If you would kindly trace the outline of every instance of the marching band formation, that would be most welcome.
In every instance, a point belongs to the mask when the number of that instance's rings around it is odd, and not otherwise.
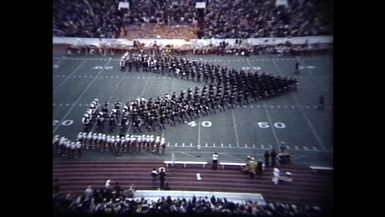
[[[173,57],[165,53],[151,55],[126,52],[120,60],[121,71],[131,71],[134,66],[136,71],[151,72],[204,83],[203,89],[197,87],[174,93],[147,99],[139,97],[134,101],[124,103],[118,102],[111,103],[106,101],[102,104],[96,97],[91,103],[82,119],[85,129],[78,134],[77,141],[71,141],[66,138],[54,135],[55,153],[73,158],[80,157],[82,149],[96,149],[102,152],[111,152],[116,156],[126,153],[145,151],[159,153],[165,153],[165,139],[158,136],[154,138],[154,135],[128,135],[132,127],[132,133],[141,133],[144,127],[148,132],[166,129],[166,124],[172,126],[187,121],[191,121],[200,117],[229,109],[251,103],[293,90],[297,89],[297,80],[293,78],[288,78],[262,73],[231,69],[225,66],[213,65],[183,58]],[[113,132],[116,128],[120,128],[120,135],[113,136],[104,134],[105,130]]]
[[[91,150],[98,150],[101,152],[110,152],[116,156],[120,156],[124,153],[135,153],[145,151],[153,153],[165,153],[166,146],[164,137],[151,135],[115,135],[117,136],[102,134],[104,133],[79,132],[77,137],[77,141],[72,141],[67,138],[63,136],[55,135],[53,139],[54,149],[55,154],[73,159],[78,158],[82,156],[82,149]]]
[[[204,86],[202,90],[198,87],[177,93],[167,94],[153,98],[146,99],[142,98],[124,104],[118,101],[114,103],[105,102],[101,105],[98,99],[94,99],[82,119],[86,132],[95,128],[99,131],[105,130],[107,126],[111,132],[119,126],[121,131],[129,130],[132,126],[133,132],[142,132],[143,127],[149,131],[153,131],[165,129],[166,124],[173,126],[178,122],[190,121],[198,118],[202,115],[207,115],[233,108],[261,100],[296,89],[297,85],[297,80],[293,78],[285,78],[264,73],[253,73],[243,70],[237,70],[210,64],[174,57],[164,53],[157,55],[151,55],[136,53],[131,54],[125,53],[121,59],[120,64],[122,71],[131,71],[134,66],[136,71],[151,72],[192,80],[198,82],[204,82]]]

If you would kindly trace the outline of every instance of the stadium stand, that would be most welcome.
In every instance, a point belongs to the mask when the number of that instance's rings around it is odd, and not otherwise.
[[[154,38],[154,36],[178,38],[183,37],[196,39],[198,31],[204,32],[200,38],[244,38],[267,37],[305,36],[318,35],[332,35],[331,11],[331,1],[303,0],[289,0],[287,6],[276,5],[276,0],[227,0],[223,1],[215,0],[207,1],[207,6],[204,15],[204,23],[197,25],[198,14],[195,8],[195,1],[191,0],[184,1],[168,0],[156,1],[158,0],[129,1],[130,7],[128,11],[118,9],[119,0],[85,0],[79,1],[55,0],[53,6],[53,36],[60,36],[102,38],[116,38],[120,37],[135,38]],[[187,26],[184,28],[178,27],[178,32],[170,26]],[[196,31],[195,26],[201,30]],[[137,30],[132,31],[136,26]]]
[[[211,165],[211,161],[132,161],[79,161],[83,149],[94,149],[119,156],[126,152],[136,154],[142,152],[164,154],[166,145],[164,136],[122,134],[110,136],[104,130],[104,124],[113,129],[118,126],[127,133],[132,126],[134,133],[141,132],[141,126],[149,131],[165,129],[165,124],[173,125],[178,124],[220,111],[271,97],[297,89],[297,79],[261,73],[251,73],[173,56],[187,54],[193,55],[206,54],[249,56],[254,55],[316,55],[328,53],[333,49],[333,43],[323,38],[333,36],[332,9],[332,0],[206,0],[206,9],[198,12],[195,7],[196,0],[78,0],[53,0],[53,18],[54,54],[75,55],[118,55],[128,52],[128,56],[120,60],[122,72],[134,70],[146,71],[188,80],[206,83],[202,90],[194,89],[174,94],[174,98],[161,96],[154,100],[156,105],[167,107],[167,111],[156,108],[150,98],[129,102],[117,108],[115,103],[112,113],[98,111],[103,106],[96,102],[97,106],[88,108],[91,112],[83,117],[84,130],[78,134],[77,141],[72,141],[63,136],[56,135],[53,139],[54,158],[53,165],[54,188],[53,195],[53,216],[97,214],[103,215],[164,214],[218,214],[254,216],[323,216],[333,203],[333,167],[288,165],[279,164],[279,170],[284,174],[292,174],[293,182],[273,184],[273,167],[265,167],[261,176],[254,177],[242,172],[246,163],[220,162],[221,170],[212,170],[206,165]],[[157,190],[152,184],[150,173],[153,168],[164,168],[165,164],[167,168],[165,179],[166,187],[161,184]],[[256,193],[268,202],[264,204],[252,199],[236,200],[225,195],[236,191],[239,197],[247,193]],[[193,191],[216,192],[215,196],[195,197]],[[121,1],[129,2],[129,10],[117,8]],[[154,114],[135,113],[152,109]],[[225,99],[220,106],[215,96]],[[169,192],[170,188],[186,194]],[[122,114],[129,111],[127,121]],[[106,180],[114,184],[107,188]],[[89,130],[97,128],[98,134]],[[55,39],[64,39],[58,44]],[[172,43],[166,40],[181,40]],[[181,113],[180,118],[174,113]]]
[[[192,191],[240,192],[243,193],[261,193],[266,201],[285,202],[293,202],[303,204],[311,204],[322,205],[331,200],[333,179],[331,172],[318,173],[314,173],[309,167],[297,165],[280,165],[279,168],[282,173],[291,172],[294,180],[291,184],[284,183],[276,185],[272,182],[273,172],[273,168],[267,167],[264,171],[262,177],[258,177],[252,178],[246,174],[238,167],[225,167],[225,169],[213,170],[208,166],[204,168],[200,165],[191,165],[185,168],[182,166],[175,166],[166,168],[166,178],[165,182],[169,183],[171,190]],[[135,185],[137,190],[153,190],[150,173],[155,168],[164,167],[164,161],[53,161],[53,177],[58,178],[61,185],[60,189],[62,193],[69,193],[77,195],[83,192],[88,185],[92,185],[95,188],[100,188],[104,186],[105,180],[110,179],[114,182],[117,181],[124,188],[128,188],[131,184]],[[197,181],[196,174],[199,173],[202,179]]]
[[[64,211],[83,212],[108,212],[109,208],[115,207],[117,213],[124,212],[135,212],[139,208],[133,209],[127,204],[142,200],[141,204],[148,204],[149,208],[153,202],[143,202],[148,198],[155,197],[152,193],[134,195],[134,199],[126,199],[124,194],[119,197],[111,191],[109,195],[105,190],[105,180],[110,179],[112,183],[118,182],[122,192],[134,183],[136,191],[143,190],[152,190],[150,172],[155,167],[162,167],[164,162],[144,161],[107,161],[101,162],[81,161],[75,162],[69,161],[67,162],[53,162],[53,177],[57,178],[60,185],[60,191],[54,197],[54,207],[56,211]],[[290,184],[274,185],[271,180],[272,174],[272,167],[266,170],[262,178],[252,178],[242,173],[239,168],[219,170],[214,171],[208,168],[196,167],[171,167],[167,169],[166,183],[169,183],[172,190],[189,191],[227,192],[252,193],[261,193],[268,206],[257,205],[262,209],[281,204],[291,204],[298,207],[323,207],[328,199],[331,185],[330,174],[314,174],[308,167],[288,166],[281,166],[281,171],[291,171],[296,180]],[[94,199],[85,201],[84,193],[87,186],[92,186]],[[164,196],[173,195],[174,202],[178,201],[176,194],[170,194],[166,191],[157,191],[157,197],[162,192]],[[196,172],[201,174],[202,180],[195,180]],[[141,211],[145,212],[151,210],[143,207]],[[219,208],[210,212],[224,211]],[[249,203],[245,201],[239,205]],[[158,211],[167,209],[163,207]],[[221,197],[218,192],[216,197]],[[191,200],[186,197],[186,202]],[[179,195],[181,201],[183,195]]]

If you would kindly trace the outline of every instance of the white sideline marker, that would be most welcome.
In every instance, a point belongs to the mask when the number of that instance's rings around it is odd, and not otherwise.
[[[308,148],[305,146],[303,146],[305,151],[308,151]]]
[[[313,150],[318,151],[318,149],[314,146],[313,145]]]
[[[169,145],[171,144],[167,143],[167,147],[169,147]]]
[[[192,143],[190,143],[190,147],[192,147]]]
[[[223,148],[223,143],[221,143],[221,147]]]
[[[298,150],[299,150],[298,146],[295,146],[295,149]]]
[[[175,143],[175,147],[177,147],[177,143]]]
[[[184,147],[185,143],[182,143],[182,147]]]

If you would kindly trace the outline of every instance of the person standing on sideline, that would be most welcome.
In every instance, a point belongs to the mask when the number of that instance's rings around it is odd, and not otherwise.
[[[260,177],[262,177],[263,169],[263,164],[261,159],[259,159],[256,166],[256,174]]]
[[[165,169],[164,167],[160,167],[159,170],[159,175],[160,185],[160,189],[164,189],[164,183],[166,174]]]
[[[297,61],[295,64],[295,73],[298,74],[299,74],[300,63]]]
[[[286,151],[286,145],[284,141],[281,141],[280,144],[280,152],[283,153]]]
[[[215,152],[212,156],[213,159],[212,164],[212,169],[217,169],[218,161],[218,154],[216,153]]]
[[[271,158],[271,163],[272,167],[275,167],[276,163],[276,158],[277,154],[273,148],[270,154]]]
[[[151,173],[152,179],[152,186],[155,188],[157,184],[157,179],[158,173],[156,169],[154,168]]]
[[[264,157],[265,159],[265,166],[268,167],[269,167],[269,159],[270,155],[268,151],[265,151]]]
[[[324,97],[325,96],[321,95],[319,97],[319,102],[318,109],[323,110],[324,108]]]
[[[280,172],[278,168],[274,168],[273,172],[273,176],[272,181],[273,181],[275,185],[278,185],[279,180],[280,176]]]

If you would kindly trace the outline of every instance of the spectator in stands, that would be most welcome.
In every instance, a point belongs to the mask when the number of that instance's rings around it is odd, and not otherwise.
[[[129,189],[124,190],[124,196],[128,198],[133,198],[134,196],[135,191],[136,191],[134,184],[131,184],[129,188]]]
[[[85,191],[84,194],[85,200],[90,200],[93,196],[93,188],[92,190],[91,186],[88,186]]]
[[[112,188],[111,181],[109,178],[107,181],[106,179],[105,187],[107,190],[111,190]]]
[[[218,200],[213,200],[206,197],[204,198],[194,198],[186,200],[185,198],[172,199],[169,195],[166,199],[163,197],[157,201],[150,201],[143,198],[135,200],[118,200],[120,199],[88,204],[90,203],[84,202],[80,197],[74,198],[69,195],[66,197],[54,197],[54,214],[67,214],[69,216],[76,214],[85,214],[89,213],[102,215],[109,214],[122,214],[125,216],[136,213],[163,214],[167,215],[179,213],[200,214],[215,214],[222,215],[231,214],[238,215],[277,216],[322,216],[323,212],[323,208],[316,206],[312,206],[296,204],[270,203],[261,206],[257,201],[244,201],[241,203],[229,201],[225,198],[215,198]]]
[[[215,152],[212,156],[212,169],[217,169],[218,161],[218,154],[216,153]]]
[[[122,189],[118,183],[119,182],[116,182],[114,183],[113,192],[115,192],[116,195],[119,196],[122,190]]]
[[[327,35],[332,33],[331,11],[332,13],[331,1],[303,0],[290,0],[288,6],[276,6],[276,0],[255,1],[251,0],[209,0],[207,4],[203,19],[199,30],[205,38],[238,38],[271,37],[303,36],[314,35]],[[172,26],[183,25],[194,26],[199,18],[194,6],[195,0],[178,1],[166,0],[163,4],[156,0],[137,1],[131,5],[127,13],[116,9],[120,0],[87,0],[81,1],[55,0],[53,4],[53,35],[58,36],[102,38],[112,38],[123,37],[136,28],[148,25],[167,25]],[[145,29],[138,38],[146,37]],[[179,32],[173,30],[174,34]]]

